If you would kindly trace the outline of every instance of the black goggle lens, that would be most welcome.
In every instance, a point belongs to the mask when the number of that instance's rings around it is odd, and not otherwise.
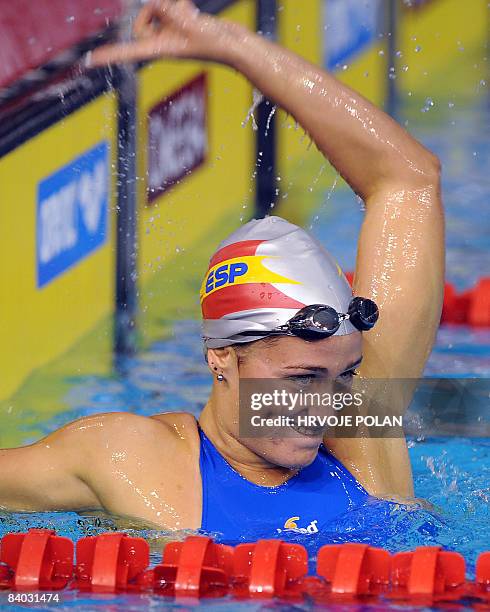
[[[337,312],[331,307],[320,304],[314,304],[302,308],[288,323],[289,330],[295,335],[304,339],[310,339],[310,340],[322,338],[334,334],[340,326],[340,320]]]
[[[341,320],[339,315],[333,307],[319,304],[313,304],[305,307],[298,312],[289,322],[290,331],[294,334],[305,339],[311,339],[331,336],[339,329]],[[359,331],[366,331],[371,329],[375,324],[379,316],[378,306],[370,299],[359,297],[354,297],[350,302],[347,314],[350,321]]]
[[[322,331],[327,331],[333,333],[339,329],[340,325],[340,320],[337,312],[333,308],[329,307],[324,308],[320,309],[315,312],[312,318],[315,325],[321,326]]]
[[[377,306],[371,299],[359,297],[354,297],[349,305],[348,314],[351,322],[359,331],[366,331],[372,329],[379,317],[379,311]]]

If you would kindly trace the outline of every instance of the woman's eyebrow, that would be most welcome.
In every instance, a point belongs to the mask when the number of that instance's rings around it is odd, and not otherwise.
[[[328,368],[315,365],[310,365],[306,363],[301,363],[303,364],[299,364],[284,366],[285,371],[286,370],[290,370],[301,369],[312,371],[321,372],[328,372]]]
[[[310,371],[328,373],[328,368],[316,365],[312,365],[307,363],[302,363],[298,364],[284,366],[284,370],[290,370],[301,369]],[[343,371],[346,371],[353,369],[359,365],[362,361],[363,357],[361,357],[347,366]]]
[[[362,361],[363,357],[362,355],[358,360],[348,365],[344,370],[344,372],[346,372],[359,366]]]

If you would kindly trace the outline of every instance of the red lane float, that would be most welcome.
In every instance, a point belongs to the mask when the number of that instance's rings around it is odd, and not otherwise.
[[[149,544],[141,538],[131,537],[121,532],[113,532],[96,536],[83,538],[78,541],[76,547],[76,555],[77,561],[74,587],[82,590],[98,592],[112,592],[139,589],[146,584],[144,573],[149,564]]]
[[[414,552],[404,552],[395,554],[392,558],[391,571],[391,587],[390,598],[401,599],[427,599],[431,601],[446,600],[457,600],[465,595],[465,560],[460,554],[441,550],[439,546],[418,547]]]
[[[470,303],[468,314],[468,321],[471,326],[490,326],[490,278],[481,278],[473,291],[473,297]]]
[[[490,550],[489,552],[485,552],[480,555],[477,561],[476,568],[476,581],[475,581],[473,594],[476,598],[483,599],[490,602]]]
[[[490,277],[483,277],[478,282],[475,287],[460,293],[457,292],[453,284],[446,282],[444,288],[444,295],[441,319],[441,323],[468,325],[475,327],[490,327]],[[354,272],[348,272],[344,275],[352,286]]]
[[[237,545],[234,550],[233,567],[233,592],[235,596],[257,598],[277,596],[283,598],[301,596],[301,579],[306,577],[308,566],[308,558],[306,550],[303,546],[296,544],[291,544],[278,540],[261,540],[255,543]]]
[[[174,598],[179,601],[213,597],[302,599],[322,604],[378,600],[428,604],[445,601],[453,603],[462,599],[471,599],[487,607],[490,600],[490,552],[481,553],[477,561],[475,582],[467,582],[465,575],[465,560],[460,554],[441,550],[438,546],[420,547],[413,551],[391,554],[387,551],[359,543],[323,546],[318,552],[316,576],[307,575],[308,555],[304,546],[273,539],[233,547],[215,543],[210,537],[191,536],[180,542],[169,542],[165,547],[161,563],[150,569],[149,546],[145,540],[118,531],[80,539],[76,547],[76,566],[73,565],[74,546],[70,539],[57,536],[52,530],[32,529],[27,533],[5,535],[0,541],[0,589],[21,591],[56,590],[67,587],[84,591],[113,593],[131,591],[145,592]]]
[[[154,590],[163,595],[182,597],[218,597],[226,594],[229,586],[229,579],[232,573],[233,563],[233,547],[214,543],[210,537],[190,536],[183,542],[171,542],[167,544],[164,550],[162,562],[154,568],[152,581]]]
[[[67,538],[56,536],[54,531],[42,529],[31,529],[28,533],[8,534],[2,538],[0,549],[0,563],[6,564],[0,567],[0,588],[18,590],[57,590],[65,588],[71,580],[73,575],[73,568],[74,546],[72,541]]]
[[[322,547],[319,551],[317,559],[317,574],[326,580],[332,594],[355,596],[357,595],[368,596],[376,595],[388,588],[390,575],[390,553],[382,549],[371,547],[365,544],[355,543],[347,543],[340,545],[329,545]]]

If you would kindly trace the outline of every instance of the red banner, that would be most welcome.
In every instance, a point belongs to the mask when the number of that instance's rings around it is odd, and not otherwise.
[[[10,85],[29,71],[40,67],[59,55],[65,50],[104,29],[121,13],[123,0],[0,0],[0,88]]]
[[[172,186],[188,175],[205,161],[208,147],[206,106],[207,96],[207,87],[206,74],[202,73],[153,107],[150,111],[148,119],[149,140],[148,163],[148,202],[150,203]]]

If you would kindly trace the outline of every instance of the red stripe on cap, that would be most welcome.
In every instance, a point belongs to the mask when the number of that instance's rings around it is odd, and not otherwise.
[[[258,246],[265,241],[263,240],[248,240],[246,241],[240,241],[224,247],[215,253],[210,261],[209,268],[223,261],[237,257],[250,256],[255,255]]]
[[[227,314],[244,310],[263,308],[272,308],[301,309],[305,304],[294,299],[288,296],[269,283],[246,283],[248,284],[230,285],[212,293],[203,300],[202,305],[202,313],[203,319],[219,319]]]

